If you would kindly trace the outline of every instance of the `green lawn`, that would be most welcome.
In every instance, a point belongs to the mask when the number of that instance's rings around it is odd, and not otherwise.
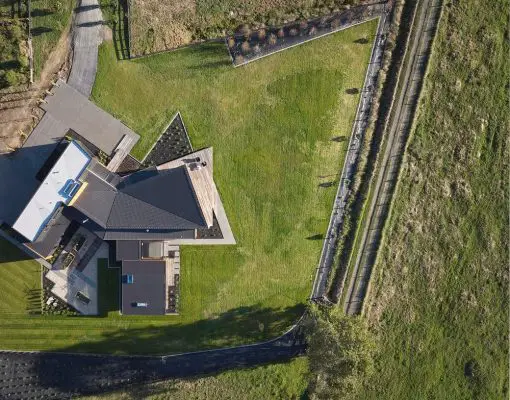
[[[34,55],[34,73],[37,80],[45,63],[58,41],[62,33],[71,21],[71,12],[76,3],[71,0],[31,0],[32,24],[33,45]]]
[[[508,399],[508,245],[509,239],[508,216],[508,160],[508,85],[510,74],[508,59],[508,1],[470,0],[461,2],[447,2],[440,26],[414,134],[411,138],[393,208],[374,279],[368,315],[378,342],[377,372],[360,399]]]
[[[166,399],[181,400],[193,399],[198,400],[218,399],[225,400],[235,400],[239,399],[248,400],[273,399],[277,400],[286,399],[299,399],[303,397],[307,387],[308,375],[308,364],[306,358],[299,358],[285,364],[277,364],[248,369],[228,371],[217,375],[186,380],[174,380],[148,385],[130,387],[126,390],[101,395],[82,398],[81,400],[127,400],[133,399],[162,400]]]
[[[43,317],[29,320],[23,315],[0,316],[0,348],[37,349],[59,349],[71,351],[161,353],[231,345],[275,337],[289,327],[301,314],[310,291],[323,241],[306,239],[326,232],[336,187],[320,188],[319,183],[335,180],[343,160],[346,144],[332,141],[333,137],[350,135],[359,96],[345,93],[346,89],[362,86],[371,45],[354,43],[360,37],[373,37],[377,22],[373,21],[264,59],[241,68],[232,68],[225,48],[217,43],[133,61],[117,61],[112,43],[100,47],[98,74],[92,97],[101,107],[119,117],[143,137],[133,152],[141,158],[175,113],[180,110],[195,148],[213,145],[215,179],[238,244],[231,246],[181,248],[181,316],[153,317],[121,316],[112,311],[104,318]]]
[[[21,315],[29,321],[31,318],[27,315],[41,311],[40,303],[41,299],[41,268],[39,264],[31,260],[27,260],[26,256],[4,239],[0,239],[0,312],[1,318],[13,315]]]

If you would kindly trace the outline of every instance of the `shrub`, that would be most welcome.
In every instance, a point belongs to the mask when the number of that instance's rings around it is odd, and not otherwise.
[[[241,46],[241,51],[245,54],[249,53],[251,48],[250,43],[248,41],[244,41]]]
[[[265,29],[260,29],[258,32],[258,36],[259,40],[264,40],[266,36],[266,32]]]
[[[289,31],[289,35],[292,36],[296,36],[298,34],[298,30],[295,28],[291,28]]]
[[[331,21],[331,25],[330,23],[332,29],[335,29],[339,27],[340,25],[340,20],[338,19],[333,19],[335,20]]]
[[[299,24],[299,28],[302,30],[306,30],[308,28],[308,24],[307,21],[301,21]]]
[[[257,43],[253,48],[253,52],[256,54],[259,54],[261,51],[260,47]]]
[[[234,63],[237,65],[242,64],[244,61],[244,57],[241,55],[236,55],[234,59]]]
[[[227,44],[230,49],[232,49],[235,45],[235,39],[233,37],[229,37],[231,38],[228,38]]]
[[[23,74],[19,73],[14,70],[8,70],[5,74],[5,78],[4,78],[8,86],[16,86],[20,85],[25,82],[25,77]]]
[[[278,38],[282,38],[285,37],[285,33],[283,28],[282,28],[278,30],[277,34]]]
[[[308,35],[312,36],[316,34],[317,32],[317,28],[314,26],[313,26],[309,29],[308,34]]]
[[[273,34],[272,33],[269,37],[268,42],[270,45],[275,45],[277,41],[277,39],[275,35]]]

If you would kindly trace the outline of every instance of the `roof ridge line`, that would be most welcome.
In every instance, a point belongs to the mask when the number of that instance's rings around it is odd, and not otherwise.
[[[167,210],[165,210],[159,207],[145,201],[137,197],[127,193],[119,191],[118,194],[122,194],[130,197],[145,204],[150,206],[151,207],[164,212],[178,218],[182,220],[193,224],[198,225],[196,222],[192,221],[189,220],[173,213]],[[113,204],[109,214],[107,222],[108,222],[113,208]],[[161,229],[159,228],[146,228],[149,229]],[[191,229],[197,229],[195,228],[188,228]]]

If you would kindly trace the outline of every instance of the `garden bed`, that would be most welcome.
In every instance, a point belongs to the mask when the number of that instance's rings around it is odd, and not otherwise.
[[[379,5],[370,6],[366,5],[352,8],[340,12],[306,21],[297,22],[280,27],[264,28],[254,31],[247,29],[241,34],[228,37],[226,41],[234,66],[238,66],[306,42],[339,31],[376,15],[381,11],[383,6]]]
[[[153,147],[148,153],[142,162],[146,167],[155,166],[165,163],[184,156],[191,153],[193,150],[185,127],[182,120],[180,113],[177,113],[175,117],[156,142]]]
[[[42,315],[64,315],[75,316],[80,314],[78,311],[68,304],[51,292],[52,288],[54,287],[55,283],[50,280],[46,278],[47,270],[43,268],[43,275],[42,279],[43,283],[42,308]]]

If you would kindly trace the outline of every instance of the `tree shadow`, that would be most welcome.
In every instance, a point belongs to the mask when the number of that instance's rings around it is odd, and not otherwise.
[[[27,303],[26,310],[29,315],[38,315],[42,314],[41,309],[42,289],[30,289],[26,288],[25,291],[25,298]]]
[[[34,37],[36,37],[53,31],[53,29],[46,27],[36,27],[31,30],[31,35]]]
[[[350,95],[354,95],[359,94],[360,90],[357,88],[349,88],[345,90],[345,93]]]
[[[337,136],[332,138],[331,137],[331,141],[333,141],[338,142],[338,143],[347,141],[347,137],[345,136]]]
[[[311,236],[310,236],[305,239],[309,240],[323,240],[324,236],[323,234],[316,234]]]
[[[323,182],[318,185],[319,187],[324,188],[329,188],[335,185],[336,181],[331,181],[327,182]]]
[[[354,43],[359,44],[365,44],[369,43],[369,39],[367,38],[361,38],[354,40]]]
[[[100,341],[80,343],[70,346],[58,353],[10,352],[0,353],[2,364],[11,370],[12,376],[25,376],[16,389],[16,394],[37,393],[46,398],[91,394],[123,388],[128,384],[140,384],[169,379],[215,374],[227,369],[238,368],[248,368],[268,363],[285,362],[304,353],[306,346],[303,329],[300,325],[278,338],[257,344],[225,348],[235,343],[267,340],[270,332],[282,331],[297,321],[304,309],[302,303],[291,307],[276,309],[257,305],[232,309],[212,318],[186,324],[166,325],[159,327],[124,329],[104,333]],[[169,356],[115,356],[97,354],[106,351],[110,352],[131,351],[135,353],[174,352],[183,352],[207,347],[216,349]],[[9,394],[10,389],[0,386],[0,397]],[[94,354],[69,354],[86,351]]]
[[[96,5],[91,5],[79,6],[74,9],[75,13],[77,13],[89,11],[100,8],[100,5],[98,4],[94,4]]]
[[[48,9],[35,9],[31,11],[31,17],[42,17],[54,14],[55,13]]]

